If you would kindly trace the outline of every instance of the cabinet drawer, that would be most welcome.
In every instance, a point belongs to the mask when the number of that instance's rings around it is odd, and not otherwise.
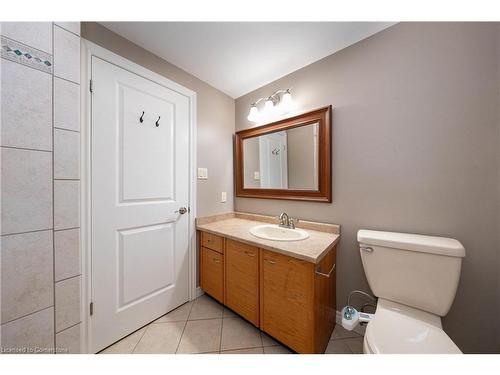
[[[224,296],[224,259],[223,255],[219,253],[204,247],[201,247],[200,266],[201,266],[200,285],[205,292],[223,304]]]
[[[221,253],[223,252],[223,238],[219,236],[206,232],[201,232],[201,246],[218,252]]]
[[[259,249],[256,247],[232,240],[226,239],[225,258],[225,275],[226,279],[225,286],[225,304],[237,313],[255,325],[259,327]]]

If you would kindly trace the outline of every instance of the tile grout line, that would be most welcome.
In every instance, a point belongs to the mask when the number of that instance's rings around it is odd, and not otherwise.
[[[54,89],[54,68],[55,64],[54,49],[54,24],[53,21],[51,26],[52,58],[51,83],[52,100],[51,101],[51,110],[52,144],[52,211],[52,235],[53,257],[52,261],[53,265],[53,298],[54,310],[53,314],[54,334],[54,348],[56,348],[57,329],[56,322],[56,274],[55,265],[56,261],[55,244],[55,234],[54,230],[55,226],[55,209],[54,166],[55,162],[54,153]]]
[[[53,150],[46,150],[31,148],[27,147],[9,146],[5,145],[1,145],[1,148],[11,149],[28,151],[39,152],[53,153]]]
[[[54,303],[49,306],[45,307],[33,312],[17,317],[8,321],[4,322],[1,323],[2,326],[13,322],[27,317],[43,311],[53,307],[54,307],[55,310],[55,305]]]
[[[178,354],[178,350],[184,334],[185,330],[187,326],[188,321],[191,314],[192,309],[195,303],[196,303],[196,298],[191,304],[188,315],[185,322],[180,338],[175,351],[175,354]]]
[[[47,229],[31,230],[33,231],[18,232],[3,234],[2,233],[1,237],[5,237],[10,236],[28,234],[35,233],[47,231],[51,231],[54,229],[52,228],[45,228]]]
[[[59,280],[55,280],[55,284],[59,283],[60,282],[66,281],[74,278],[82,276],[81,275],[81,273],[73,276],[72,276],[64,278]]]
[[[58,24],[56,23],[58,22],[54,22],[54,26],[55,26],[74,35],[78,37],[79,38],[81,38],[81,35],[79,35],[74,32],[69,30],[62,26]]]
[[[75,327],[79,325],[80,323],[81,325],[81,321],[78,322],[67,327],[60,330],[61,331],[54,332],[57,334],[61,333],[67,330]]]
[[[134,352],[137,347],[144,336],[149,327],[151,323],[150,324],[144,327],[145,328],[144,331],[141,336],[137,342],[134,346],[130,354],[134,354]],[[123,340],[123,339],[119,341],[117,342],[119,342]]]

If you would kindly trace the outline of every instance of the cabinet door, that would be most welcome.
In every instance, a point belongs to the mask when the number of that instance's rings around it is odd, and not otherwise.
[[[224,291],[223,287],[224,281],[224,256],[217,252],[201,246],[201,270],[200,285],[203,290],[208,294],[223,304]]]
[[[258,248],[239,242],[226,239],[225,264],[225,274],[226,278],[225,287],[225,305],[227,306],[257,326],[259,326],[259,260]]]
[[[314,264],[265,250],[261,250],[261,329],[291,348],[300,353],[314,353]]]

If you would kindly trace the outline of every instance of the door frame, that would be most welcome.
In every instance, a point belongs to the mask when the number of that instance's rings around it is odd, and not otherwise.
[[[81,316],[82,320],[81,329],[81,353],[90,353],[92,338],[91,326],[90,305],[92,298],[92,281],[91,254],[92,236],[91,229],[92,203],[91,178],[92,174],[91,153],[91,143],[92,139],[91,130],[91,100],[90,83],[92,63],[92,55],[172,90],[188,98],[189,102],[189,159],[189,200],[188,204],[190,209],[188,213],[189,247],[188,251],[189,261],[189,299],[193,300],[197,296],[196,241],[196,229],[195,225],[196,211],[196,133],[197,127],[196,112],[196,93],[165,77],[151,71],[146,68],[120,56],[83,38],[81,38],[81,130],[80,151],[81,155],[80,168],[81,173],[80,218],[81,225],[80,234],[81,258]]]

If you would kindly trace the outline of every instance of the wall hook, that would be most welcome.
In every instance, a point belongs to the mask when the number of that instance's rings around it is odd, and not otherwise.
[[[144,120],[143,119],[144,113],[146,112],[142,111],[142,115],[141,115],[139,120],[141,124],[142,123],[143,123]]]
[[[159,128],[160,123],[159,125],[159,121],[161,116],[159,116],[158,119],[155,124],[157,128],[158,126]]]

